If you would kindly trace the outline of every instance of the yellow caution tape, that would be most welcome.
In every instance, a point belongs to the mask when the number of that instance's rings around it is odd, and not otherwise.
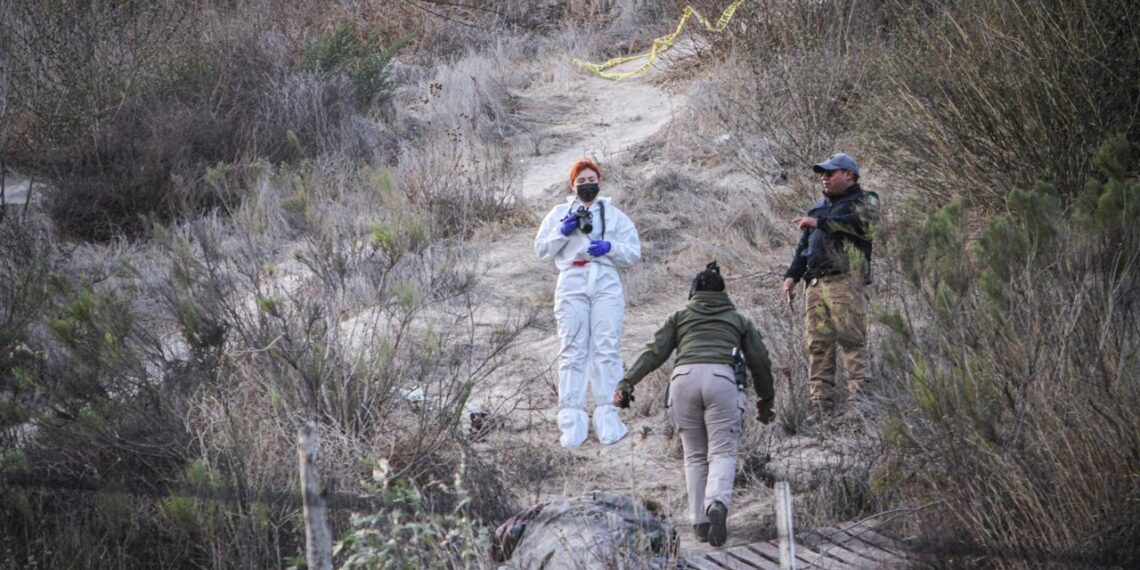
[[[714,26],[707,19],[690,6],[686,6],[681,19],[673,33],[653,40],[652,48],[647,52],[635,55],[612,58],[601,64],[596,64],[574,59],[574,63],[580,68],[594,73],[603,78],[611,80],[619,80],[643,73],[651,67],[657,57],[672,47],[675,40],[681,33],[690,17],[695,17],[710,32],[719,33],[723,31],[731,20],[737,8],[742,4],[744,0],[734,0],[722,13]],[[632,71],[616,73],[605,72],[607,69],[643,58],[649,58],[643,65]]]

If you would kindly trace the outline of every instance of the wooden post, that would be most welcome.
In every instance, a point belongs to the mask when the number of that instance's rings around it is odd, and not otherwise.
[[[795,570],[795,552],[792,499],[789,482],[784,481],[775,482],[775,503],[781,570]]]
[[[2,222],[5,216],[7,208],[6,187],[6,165],[2,154],[0,154],[0,222]]]
[[[34,182],[35,176],[31,175],[28,182],[28,187],[22,211],[24,218],[26,221],[27,211],[30,203],[31,203],[34,186]]]
[[[306,529],[306,552],[308,568],[316,570],[332,570],[332,557],[331,536],[326,517],[326,507],[321,492],[316,463],[319,456],[315,426],[311,422],[299,430],[299,444],[298,448],[303,500],[303,513]]]

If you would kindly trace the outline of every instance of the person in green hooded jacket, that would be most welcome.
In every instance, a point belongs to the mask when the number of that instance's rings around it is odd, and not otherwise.
[[[720,547],[727,539],[726,521],[731,502],[737,452],[744,410],[743,379],[738,382],[734,367],[737,350],[742,353],[759,398],[756,405],[756,418],[765,425],[774,419],[774,394],[770,360],[760,334],[750,319],[738,312],[728,296],[717,263],[713,261],[693,279],[687,304],[668,318],[625,373],[614,394],[614,405],[628,409],[634,388],[645,376],[665,363],[675,349],[677,354],[667,393],[666,414],[680,434],[683,448],[686,483],[693,526],[699,541]]]

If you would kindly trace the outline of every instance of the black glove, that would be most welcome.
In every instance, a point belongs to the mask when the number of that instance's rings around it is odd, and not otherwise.
[[[618,407],[623,409],[627,409],[630,407],[630,403],[635,400],[634,396],[630,392],[622,390],[617,390],[614,395],[613,404]]]
[[[769,401],[761,400],[757,402],[757,410],[756,417],[759,422],[766,425],[775,419],[776,413],[773,408],[773,401]]]

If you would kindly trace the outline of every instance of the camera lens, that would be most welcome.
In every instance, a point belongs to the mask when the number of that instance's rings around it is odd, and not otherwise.
[[[592,223],[592,214],[588,209],[581,205],[575,213],[578,219],[580,229],[586,234],[591,233],[593,228]]]

